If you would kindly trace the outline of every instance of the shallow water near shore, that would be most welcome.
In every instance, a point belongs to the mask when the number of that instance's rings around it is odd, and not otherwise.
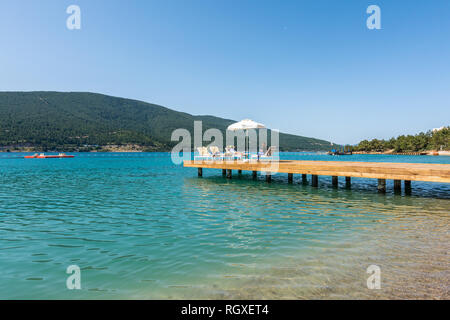
[[[222,178],[220,170],[204,170],[204,178],[197,178],[197,170],[174,165],[168,153],[78,153],[74,159],[22,159],[23,154],[0,154],[0,298],[8,299],[315,299],[450,298],[450,266],[448,253],[450,249],[450,185],[438,183],[412,182],[412,196],[397,195],[392,192],[392,181],[388,181],[387,195],[378,195],[375,179],[352,179],[352,189],[346,189],[342,180],[338,189],[332,188],[330,177],[319,177],[319,188],[302,184],[298,176],[294,176],[294,184],[287,184],[287,174],[274,175],[272,184],[265,183],[263,176],[253,182],[250,173],[234,175],[232,181]],[[282,153],[281,159],[442,163],[450,163],[450,157],[373,155],[359,155],[335,157],[311,153]],[[81,290],[67,290],[66,284],[68,265],[78,265],[81,269]],[[381,290],[368,290],[366,281],[369,276],[365,271],[370,264],[381,267]]]

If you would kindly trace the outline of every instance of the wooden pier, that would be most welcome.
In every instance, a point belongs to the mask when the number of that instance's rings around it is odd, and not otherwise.
[[[233,161],[211,160],[205,160],[201,161],[186,161],[183,163],[184,167],[191,167],[198,168],[198,175],[201,176],[204,168],[213,169],[222,169],[222,174],[231,180],[232,176],[232,170],[237,170],[239,174],[243,171],[251,171],[253,178],[257,178],[257,172],[261,172],[265,173],[267,182],[270,182],[272,173],[288,173],[288,182],[292,183],[294,174],[301,174],[303,183],[307,183],[307,174],[311,175],[311,183],[313,187],[318,187],[318,176],[331,176],[333,186],[338,187],[339,177],[345,177],[346,186],[349,187],[351,183],[351,177],[378,179],[378,192],[386,192],[386,179],[394,180],[394,191],[398,192],[401,191],[401,181],[404,181],[405,190],[407,193],[411,191],[411,181],[424,181],[431,182],[450,183],[450,164],[399,163],[361,162],[339,161],[311,161],[281,160],[276,162],[266,161],[245,161],[237,160]]]

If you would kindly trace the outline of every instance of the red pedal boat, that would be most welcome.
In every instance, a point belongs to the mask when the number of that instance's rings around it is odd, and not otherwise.
[[[31,156],[26,156],[23,158],[30,159],[39,159],[56,158],[74,158],[74,156],[72,155],[66,155],[65,153],[61,153],[57,155],[46,155],[42,153],[40,154],[35,154]]]

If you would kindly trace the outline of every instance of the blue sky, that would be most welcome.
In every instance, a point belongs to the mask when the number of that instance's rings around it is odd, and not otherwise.
[[[450,123],[450,1],[363,1],[211,0],[108,1],[96,0],[50,0],[34,1],[1,0],[0,9],[0,91],[50,90],[55,91],[89,91],[142,100],[193,114],[209,114],[238,120],[250,118],[284,132],[327,139],[339,143],[355,143],[364,138],[388,138],[401,134],[413,134]],[[381,30],[369,30],[366,26],[366,7],[376,3],[381,9]],[[81,7],[81,30],[66,29],[66,9],[71,3]]]

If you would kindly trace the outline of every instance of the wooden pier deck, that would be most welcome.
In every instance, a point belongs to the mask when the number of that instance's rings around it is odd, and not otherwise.
[[[278,172],[283,173],[288,173],[288,181],[292,182],[293,178],[293,174],[302,174],[303,183],[307,181],[306,175],[311,174],[311,182],[313,186],[318,186],[318,175],[331,176],[333,185],[338,186],[338,176],[346,177],[346,183],[350,185],[351,177],[378,179],[378,190],[382,192],[385,191],[387,178],[394,180],[394,190],[401,190],[401,180],[405,180],[405,189],[408,191],[411,187],[411,181],[424,181],[431,182],[450,183],[450,164],[399,163],[362,162],[340,161],[313,161],[281,160],[276,162],[266,161],[255,161],[227,160],[223,161],[219,160],[205,160],[201,161],[186,161],[183,163],[184,167],[191,167],[198,168],[198,175],[201,176],[203,168],[214,169],[222,169],[222,174],[228,178],[232,178],[232,170],[238,170],[239,173],[243,171],[253,171],[253,177],[257,177],[257,172],[265,172],[266,178],[270,183],[272,173]]]

